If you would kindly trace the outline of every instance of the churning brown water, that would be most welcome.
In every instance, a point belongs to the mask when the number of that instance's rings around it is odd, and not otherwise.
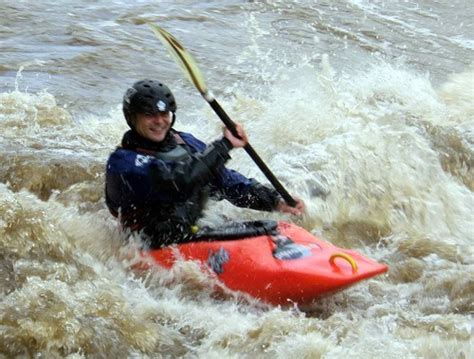
[[[472,67],[474,42],[473,7],[471,1],[283,1],[76,1],[2,1],[0,8],[0,357],[135,358],[139,357],[266,358],[473,358],[474,264],[474,158],[474,72]],[[336,295],[318,300],[309,308],[271,308],[233,293],[221,297],[212,293],[213,279],[199,272],[195,263],[181,263],[170,273],[159,268],[140,273],[129,268],[138,254],[133,245],[124,246],[115,221],[104,207],[104,162],[127,128],[120,111],[122,93],[135,80],[147,77],[159,79],[170,85],[179,101],[177,129],[189,131],[208,141],[219,136],[221,123],[186,81],[144,22],[157,22],[178,37],[196,57],[212,89],[232,117],[246,125],[252,144],[290,191],[305,199],[308,209],[303,220],[237,209],[226,203],[209,203],[204,222],[217,223],[229,219],[273,218],[290,220],[340,246],[353,248],[391,267],[388,274],[365,282]],[[234,151],[230,167],[265,181],[244,151]]]

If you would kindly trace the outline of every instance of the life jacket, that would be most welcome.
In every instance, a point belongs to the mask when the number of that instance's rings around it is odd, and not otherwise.
[[[208,145],[187,133],[176,133],[172,129],[166,139],[158,144],[142,138],[135,133],[127,132],[122,141],[123,146],[117,148],[110,156],[107,162],[106,183],[106,202],[112,214],[119,218],[124,226],[134,231],[144,231],[158,246],[172,242],[183,242],[176,233],[187,234],[200,216],[209,194],[216,200],[226,199],[236,206],[267,211],[275,209],[279,201],[278,192],[223,166],[230,157],[229,152],[232,147],[224,137]]]
[[[191,192],[186,194],[186,200],[182,201],[154,206],[137,206],[131,211],[124,213],[119,213],[109,206],[112,214],[120,219],[122,226],[133,231],[142,231],[146,238],[149,238],[151,243],[162,245],[177,241],[176,237],[187,237],[191,235],[194,224],[201,215],[202,211],[207,200],[209,191],[208,186],[196,186]],[[167,162],[183,162],[191,159],[193,153],[191,149],[177,133],[172,133],[177,144],[173,147],[169,147],[164,150],[154,150],[147,148],[136,147],[132,148],[129,147],[125,148],[146,156],[152,156],[160,160]],[[117,149],[124,148],[123,146],[119,146]],[[179,241],[184,240],[180,238]]]

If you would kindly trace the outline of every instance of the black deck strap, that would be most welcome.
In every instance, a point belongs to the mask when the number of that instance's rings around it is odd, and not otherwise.
[[[211,240],[209,241],[222,239],[226,240],[237,239],[242,239],[248,237],[253,237],[263,235],[275,235],[278,231],[278,223],[273,220],[258,220],[254,221],[232,222],[229,224],[215,228],[206,226],[200,229],[194,236],[194,241]]]

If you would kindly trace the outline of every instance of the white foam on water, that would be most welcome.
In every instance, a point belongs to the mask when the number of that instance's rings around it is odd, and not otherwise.
[[[395,63],[370,58],[363,70],[341,72],[332,67],[332,56],[302,57],[301,65],[286,66],[272,57],[272,53],[260,52],[255,77],[266,80],[255,94],[238,91],[240,85],[230,86],[234,95],[219,99],[231,115],[247,127],[252,144],[290,191],[306,200],[307,214],[301,219],[232,208],[228,203],[210,203],[204,222],[215,224],[229,219],[276,218],[289,219],[339,245],[353,248],[389,265],[389,273],[319,301],[307,308],[271,308],[237,293],[214,293],[215,277],[200,271],[197,263],[180,261],[171,272],[158,267],[144,270],[130,268],[140,259],[136,243],[123,244],[124,237],[103,204],[104,163],[127,129],[118,104],[108,115],[74,117],[49,92],[31,93],[17,90],[0,94],[0,150],[2,163],[0,193],[0,245],[1,253],[0,348],[7,356],[35,354],[47,356],[176,357],[316,357],[335,358],[343,355],[373,357],[472,357],[472,312],[474,276],[472,168],[473,138],[473,76],[471,70],[451,76],[442,86],[434,86],[429,76],[402,62]],[[204,102],[201,108],[187,112],[180,109],[177,127],[209,141],[220,136],[221,125]],[[262,181],[266,181],[243,151],[236,150],[229,166]],[[238,61],[251,59],[266,31],[256,32],[256,42]]]

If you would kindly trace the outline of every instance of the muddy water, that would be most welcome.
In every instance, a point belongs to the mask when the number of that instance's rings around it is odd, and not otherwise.
[[[150,2],[97,1],[17,2],[6,0],[0,10],[0,183],[0,353],[6,357],[204,357],[333,358],[343,356],[427,358],[468,358],[474,356],[472,343],[474,299],[473,212],[474,91],[472,7],[468,1],[415,3],[374,1]],[[226,203],[210,203],[203,222],[215,224],[231,219],[272,218],[290,220],[340,246],[353,248],[390,266],[389,273],[303,308],[272,308],[234,293],[215,296],[212,279],[200,272],[194,263],[181,263],[170,273],[158,268],[141,273],[130,269],[138,254],[133,243],[125,247],[116,223],[103,205],[104,162],[127,128],[120,112],[121,97],[126,87],[138,78],[151,77],[167,82],[178,97],[178,129],[192,132],[206,141],[220,136],[220,124],[143,23],[158,22],[182,40],[197,58],[210,86],[228,112],[247,127],[253,145],[286,186],[305,200],[308,213],[301,219],[237,209]],[[229,166],[262,182],[266,181],[245,154],[235,150]]]

